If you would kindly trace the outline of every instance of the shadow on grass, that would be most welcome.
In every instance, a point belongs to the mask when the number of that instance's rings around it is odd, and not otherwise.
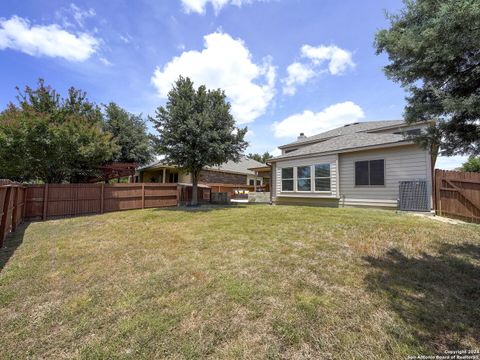
[[[1,272],[17,248],[22,244],[24,237],[25,232],[29,224],[28,222],[23,222],[25,223],[20,224],[16,231],[13,233],[8,234],[4,242],[4,246],[0,250],[0,272]]]
[[[380,258],[366,257],[364,258],[376,271],[365,278],[369,290],[383,295],[388,301],[390,306],[411,329],[414,340],[420,346],[435,352],[439,352],[449,349],[465,349],[469,348],[468,344],[478,344],[480,340],[480,246],[467,243],[458,245],[444,244],[435,256],[423,254],[419,257],[407,257],[396,249],[392,249]]]
[[[154,211],[163,211],[186,212],[207,212],[220,210],[231,209],[245,208],[250,205],[238,204],[225,205],[209,204],[202,204],[198,206],[184,206],[172,207],[154,208]]]

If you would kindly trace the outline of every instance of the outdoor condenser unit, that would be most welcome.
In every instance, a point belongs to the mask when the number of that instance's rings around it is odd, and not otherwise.
[[[426,212],[430,211],[429,206],[427,180],[410,180],[408,181],[399,181],[399,210],[406,211],[421,211]]]

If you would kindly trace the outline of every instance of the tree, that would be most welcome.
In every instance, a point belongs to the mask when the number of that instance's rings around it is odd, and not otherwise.
[[[475,156],[470,156],[467,162],[466,162],[461,166],[461,170],[465,172],[476,172],[480,173],[480,156],[474,157]]]
[[[269,152],[264,152],[263,154],[255,153],[250,153],[246,156],[249,158],[257,161],[262,163],[266,163],[267,160],[273,158],[273,154],[272,156]]]
[[[143,165],[152,160],[152,145],[151,140],[147,132],[147,126],[141,116],[132,114],[123,109],[116,104],[112,102],[104,107],[105,116],[103,129],[107,132],[111,133],[116,143],[119,147],[119,151],[113,154],[112,161],[121,162],[131,162]]]
[[[73,88],[69,88],[67,97],[63,98],[54,90],[40,79],[36,89],[27,88],[22,92],[18,89],[18,105],[9,104],[6,110],[0,113],[0,176],[21,181],[42,181],[48,183],[56,183],[65,181],[79,182],[97,174],[97,168],[112,156],[118,149],[110,134],[102,130],[102,115],[100,109],[95,104],[88,101],[85,92]]]
[[[217,166],[229,160],[238,161],[243,151],[248,145],[244,138],[248,128],[241,129],[235,126],[235,121],[230,112],[230,105],[226,100],[225,93],[221,90],[208,90],[202,85],[196,91],[192,81],[188,78],[184,78],[180,76],[169,93],[165,107],[161,106],[157,109],[155,118],[151,119],[159,133],[156,141],[158,152],[165,155],[166,162],[177,166],[181,169],[189,172],[192,176],[192,205],[198,205],[197,194],[198,177],[203,167],[208,166]]]
[[[405,120],[410,123],[427,120],[436,119],[442,153],[446,155],[465,154],[480,154],[480,2],[476,0],[404,0],[405,7],[398,15],[387,15],[390,21],[390,28],[381,30],[376,34],[375,43],[377,54],[386,52],[391,63],[384,68],[387,77],[401,84],[409,93],[406,99]]]

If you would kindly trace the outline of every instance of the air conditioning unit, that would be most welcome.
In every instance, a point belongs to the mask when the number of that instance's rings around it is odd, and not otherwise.
[[[411,180],[407,181],[399,181],[399,200],[398,204],[399,210],[404,211],[413,211],[426,212],[430,211],[429,201],[428,194],[428,184],[426,180]]]

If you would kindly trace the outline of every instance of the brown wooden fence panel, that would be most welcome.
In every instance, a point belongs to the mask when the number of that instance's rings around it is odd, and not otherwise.
[[[123,210],[159,207],[177,206],[178,202],[177,184],[154,184],[131,183],[127,184],[62,184],[28,185],[24,195],[25,217],[29,219],[43,219],[84,215]]]
[[[43,209],[45,189],[45,185],[28,185],[26,189],[25,210],[25,217],[32,220],[35,219],[41,219],[43,214]]]
[[[177,186],[176,184],[149,184],[144,184],[144,206],[142,207],[149,208],[175,206],[176,206],[178,202],[177,195],[178,195]]]
[[[440,170],[435,170],[435,210],[438,215],[459,218],[463,220],[480,223],[480,173],[473,173],[452,171]]]
[[[25,187],[12,182],[8,183],[5,179],[0,183],[8,185],[0,185],[0,247],[3,246],[4,239],[8,233],[16,229],[24,219],[25,201]]]

